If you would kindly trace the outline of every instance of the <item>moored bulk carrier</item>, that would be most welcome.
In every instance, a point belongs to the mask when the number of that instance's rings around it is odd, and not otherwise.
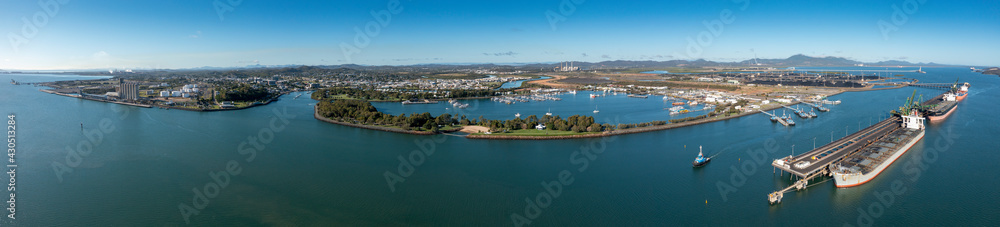
[[[956,80],[956,83],[952,85],[951,89],[944,93],[922,104],[921,108],[922,112],[928,119],[932,123],[942,121],[952,114],[957,108],[957,104],[961,101],[968,95],[969,83],[965,83],[960,86]]]
[[[925,114],[930,121],[931,122],[935,122],[942,121],[953,113],[957,107],[958,100],[956,94],[951,92],[947,92],[941,96],[929,101],[930,107],[926,109]]]
[[[902,120],[901,127],[892,130],[881,137],[876,141],[856,152],[847,156],[840,162],[831,166],[832,172],[836,187],[851,187],[863,184],[874,178],[903,154],[909,150],[914,144],[924,137],[925,132],[924,127],[924,120],[919,111],[914,110],[910,110],[901,116]]]
[[[964,100],[967,97],[968,93],[968,89],[970,88],[970,84],[967,82],[958,88],[958,92],[956,93],[957,97],[957,100],[960,101]]]
[[[799,178],[791,185],[783,189],[769,194],[768,199],[771,204],[780,203],[784,193],[793,189],[800,190],[807,188],[810,180],[828,176],[834,178],[836,187],[849,187],[863,184],[874,178],[901,156],[924,136],[924,123],[925,119],[920,110],[920,103],[914,100],[915,94],[906,100],[906,104],[897,111],[893,111],[893,116],[825,145],[795,156],[790,156],[774,160],[772,164],[775,168]]]

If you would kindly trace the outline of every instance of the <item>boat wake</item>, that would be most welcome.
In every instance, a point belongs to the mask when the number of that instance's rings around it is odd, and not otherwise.
[[[715,158],[717,156],[727,152],[731,150],[729,147],[725,147],[727,148],[722,148],[724,149],[716,153],[709,157],[711,159]]]
[[[972,121],[965,122],[967,123],[963,126],[967,126],[966,127],[970,125],[971,123],[975,122],[975,119],[970,120]]]

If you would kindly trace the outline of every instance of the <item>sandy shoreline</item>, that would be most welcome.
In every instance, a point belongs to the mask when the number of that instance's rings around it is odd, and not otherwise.
[[[482,126],[464,126],[458,131],[471,134],[474,133],[481,133],[489,131],[489,128]]]

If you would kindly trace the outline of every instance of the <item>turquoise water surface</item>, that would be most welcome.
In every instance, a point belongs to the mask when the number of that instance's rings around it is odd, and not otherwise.
[[[774,124],[763,114],[677,129],[604,138],[543,141],[471,140],[454,136],[423,136],[374,131],[323,123],[312,118],[313,100],[290,94],[271,104],[244,110],[221,112],[196,112],[131,107],[77,99],[38,92],[39,87],[9,85],[10,78],[23,82],[86,79],[93,77],[0,74],[0,112],[17,115],[17,219],[0,219],[2,226],[137,226],[160,225],[239,226],[355,226],[360,225],[483,226],[514,225],[512,218],[539,226],[821,225],[825,226],[849,224],[957,226],[993,225],[1000,213],[996,165],[999,129],[994,119],[1000,98],[997,77],[968,72],[968,68],[924,68],[927,74],[901,73],[924,82],[953,83],[957,76],[973,85],[969,96],[945,122],[929,125],[925,138],[873,181],[858,187],[837,190],[832,182],[816,183],[805,191],[787,193],[781,205],[768,206],[766,194],[791,184],[787,174],[767,173],[772,159],[811,149],[864,127],[903,103],[915,91],[927,98],[940,94],[939,90],[911,88],[845,93],[830,98],[844,101],[814,119],[796,119],[798,126],[786,127]],[[551,112],[564,117],[575,114],[594,115],[598,122],[640,122],[669,119],[662,100],[657,95],[646,99],[625,98],[624,94],[592,99],[582,92],[559,101],[501,104],[485,100],[462,100],[474,104],[468,109],[448,109],[447,103],[402,106],[398,103],[376,103],[379,109],[393,114],[417,112],[448,113],[501,119]],[[690,167],[700,145],[706,154],[721,153],[708,165],[697,170]],[[182,211],[186,205],[197,211],[186,216]],[[893,183],[903,192],[892,193]]]

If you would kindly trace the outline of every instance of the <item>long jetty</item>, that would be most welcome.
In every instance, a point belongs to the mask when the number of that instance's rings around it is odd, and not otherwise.
[[[785,126],[791,126],[789,123],[780,117],[778,117],[775,115],[771,113],[762,110],[758,110],[761,112],[772,117],[773,118],[777,119],[777,123],[778,122]]]
[[[801,190],[808,187],[809,180],[826,175],[831,175],[830,166],[859,151],[883,139],[891,133],[901,128],[902,119],[898,116],[893,116],[830,143],[801,154],[774,160],[771,165],[782,171],[801,178],[784,189],[770,193],[768,197],[771,204],[780,203],[784,193],[793,190]],[[933,98],[925,101],[921,105],[930,105],[939,103],[944,94],[941,94]]]
[[[819,105],[812,103],[803,101],[802,103],[806,104],[807,105],[811,106],[817,109],[822,112],[826,112],[830,110],[829,109]]]
[[[950,89],[955,85],[952,83],[910,83],[912,84],[907,84],[907,86],[919,87],[937,89]]]
[[[794,114],[799,116],[801,118],[810,118],[813,117],[809,115],[804,113],[805,112],[799,109],[795,108],[793,108],[788,106],[782,105],[782,107],[786,108],[793,111]]]
[[[809,180],[826,175],[830,174],[829,167],[835,163],[839,162],[845,157],[859,151],[877,141],[882,137],[901,127],[899,123],[902,119],[897,116],[893,116],[835,141],[796,156],[790,156],[772,161],[772,166],[783,171],[794,175],[801,178],[790,186],[781,190],[772,193],[768,195],[770,203],[774,204],[780,202],[783,194],[793,189],[800,190],[807,187]]]
[[[118,104],[132,106],[147,108],[151,108],[153,106],[152,105],[124,102],[111,100],[92,98],[85,95],[75,95],[64,93],[59,92],[51,90],[41,89],[40,91],[52,94],[83,99],[88,100],[101,102],[105,102]]]

